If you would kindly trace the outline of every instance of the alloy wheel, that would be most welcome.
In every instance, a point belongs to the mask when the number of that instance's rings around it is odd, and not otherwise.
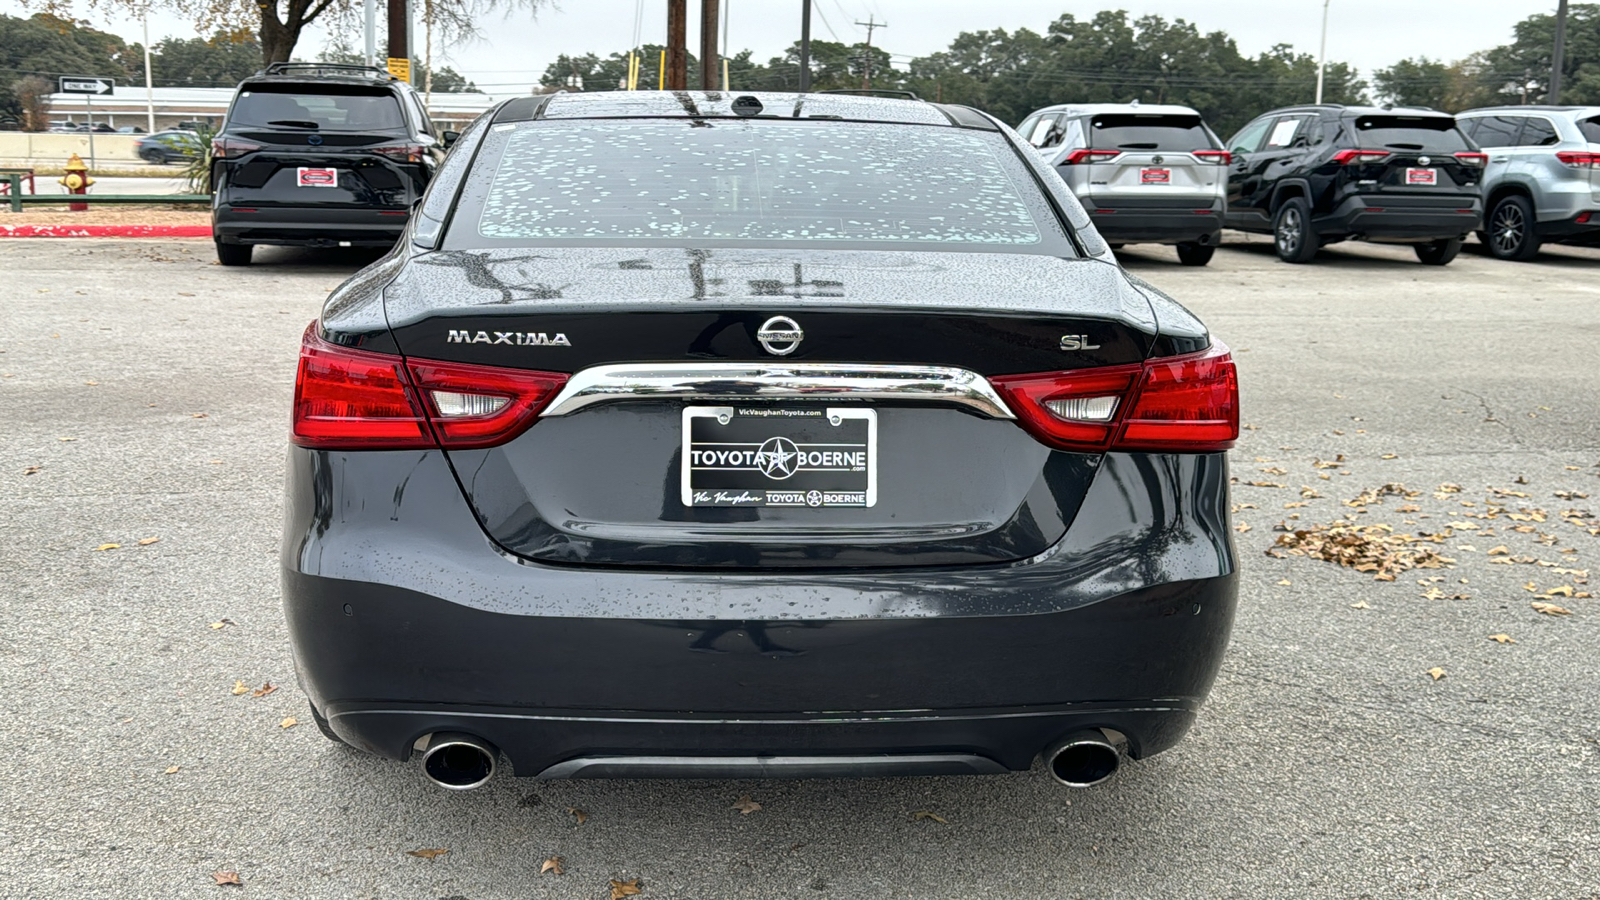
[[[1280,253],[1286,256],[1292,256],[1296,254],[1303,238],[1303,225],[1300,214],[1297,209],[1291,207],[1282,213],[1276,233],[1276,239]]]
[[[1525,219],[1519,207],[1513,203],[1503,201],[1496,210],[1492,227],[1492,236],[1496,249],[1505,255],[1514,255],[1520,248],[1524,239]]]

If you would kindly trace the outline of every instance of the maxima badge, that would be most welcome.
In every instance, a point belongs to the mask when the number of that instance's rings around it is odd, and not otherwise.
[[[794,352],[799,346],[805,334],[796,321],[786,316],[774,316],[763,323],[756,333],[757,340],[769,353],[779,356],[785,356]]]

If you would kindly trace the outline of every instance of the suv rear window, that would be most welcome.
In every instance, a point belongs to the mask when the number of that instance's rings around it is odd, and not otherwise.
[[[1463,135],[1457,130],[1454,119],[1441,116],[1416,117],[1404,116],[1364,116],[1356,119],[1354,127],[1360,147],[1396,150],[1420,150],[1442,152],[1466,151],[1470,149]]]
[[[1170,115],[1103,114],[1091,118],[1089,147],[1099,149],[1172,151],[1183,152],[1204,149],[1216,149],[1220,146],[1204,126],[1199,115]]]
[[[1600,143],[1600,117],[1596,117],[1579,121],[1578,125],[1585,140],[1591,143]]]
[[[325,84],[260,84],[249,86],[239,94],[228,117],[228,124],[251,127],[300,128],[327,131],[364,131],[405,129],[405,120],[398,101],[392,92],[384,88]]]
[[[480,153],[455,218],[458,223],[476,221],[477,237],[446,235],[447,246],[530,245],[636,246],[667,242],[683,244],[802,246],[824,243],[935,249],[1007,250],[1073,255],[1065,231],[1015,151],[1000,135],[939,127],[836,122],[804,123],[701,119],[692,121],[548,122],[527,124],[494,135]]]

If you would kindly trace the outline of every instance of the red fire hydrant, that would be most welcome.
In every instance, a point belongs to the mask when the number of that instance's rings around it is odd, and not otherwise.
[[[82,195],[87,193],[87,188],[96,182],[89,176],[88,167],[75,152],[65,166],[65,175],[57,182],[67,188],[69,194]],[[88,209],[88,203],[69,203],[69,210],[74,211],[84,211]]]

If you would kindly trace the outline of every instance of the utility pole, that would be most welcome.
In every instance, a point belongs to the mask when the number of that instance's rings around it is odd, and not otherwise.
[[[147,3],[143,11],[143,49],[147,114],[147,131],[152,134],[156,133],[153,100],[153,85],[148,24],[148,16],[149,8]]]
[[[810,90],[810,50],[811,0],[802,0],[803,9],[802,11],[801,36],[799,52],[799,90],[804,93]]]
[[[387,59],[387,69],[390,74],[403,81],[411,82],[409,19],[409,0],[387,0],[388,24]]]
[[[870,90],[871,67],[872,59],[871,54],[873,30],[879,27],[888,27],[888,23],[876,23],[873,15],[869,14],[869,19],[868,23],[854,22],[859,26],[867,27],[866,52],[863,58],[863,69],[862,90]]]
[[[1332,0],[1324,0],[1324,6],[1322,22],[1321,43],[1319,54],[1315,104],[1319,105],[1323,103],[1324,87],[1324,77],[1326,58],[1327,28],[1329,4]]]
[[[687,76],[686,21],[687,17],[686,4],[687,0],[668,0],[667,21],[667,34],[665,90],[683,91],[688,89]]]
[[[364,31],[364,64],[370,66],[376,66],[377,59],[376,28],[376,0],[363,0]]]
[[[1559,104],[1563,78],[1565,33],[1568,7],[1567,0],[1559,0],[1556,17],[1552,61],[1552,71],[1547,102],[1552,105]]]
[[[701,0],[701,59],[702,89],[708,91],[718,90],[721,83],[721,67],[718,61],[719,54],[717,45],[719,17],[718,0]]]

